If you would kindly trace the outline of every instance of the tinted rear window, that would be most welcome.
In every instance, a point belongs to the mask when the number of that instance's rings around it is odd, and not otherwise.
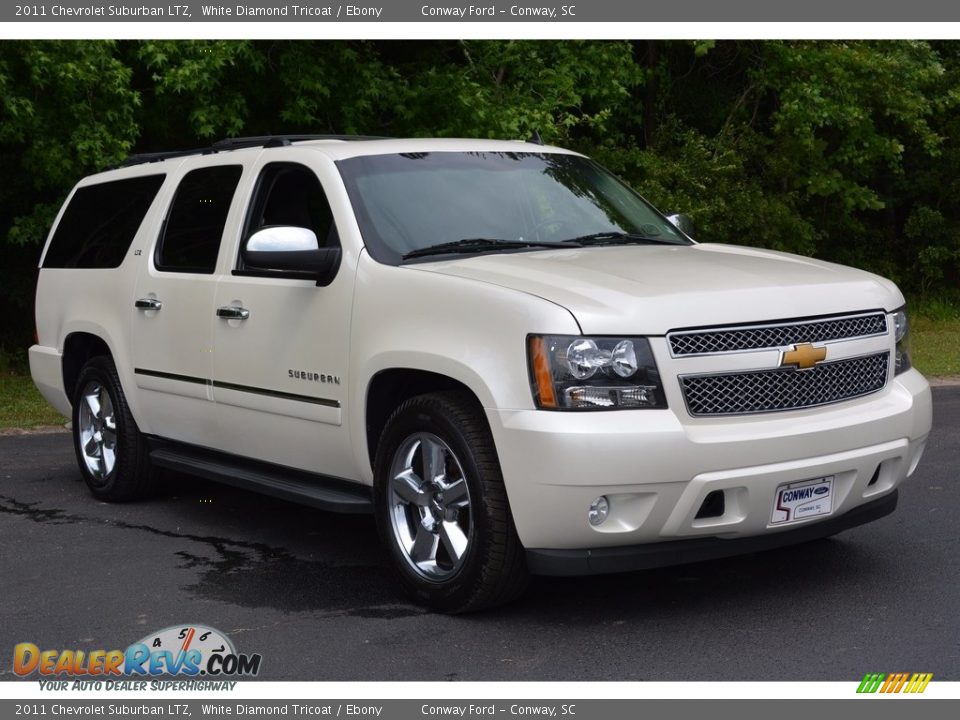
[[[115,268],[121,264],[140,226],[164,179],[165,175],[150,175],[81,187],[74,194],[55,231],[43,263],[43,268]]]

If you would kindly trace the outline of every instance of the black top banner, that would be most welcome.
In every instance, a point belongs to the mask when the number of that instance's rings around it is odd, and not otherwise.
[[[890,0],[874,0],[870,3],[832,0],[808,0],[802,3],[765,0],[673,0],[669,2],[640,2],[625,0],[565,0],[565,4],[509,1],[443,4],[421,0],[383,0],[379,2],[335,3],[271,0],[248,0],[244,2],[198,2],[191,0],[175,4],[150,0],[130,2],[99,2],[95,0],[64,0],[29,4],[4,4],[0,9],[0,22],[166,22],[188,23],[205,22],[506,22],[751,22],[948,22],[960,20],[960,3],[945,4],[942,0],[916,0],[907,4]]]

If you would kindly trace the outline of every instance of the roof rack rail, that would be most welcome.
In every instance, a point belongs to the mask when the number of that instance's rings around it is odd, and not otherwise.
[[[209,153],[211,150],[207,148],[196,148],[198,149],[174,151],[142,153],[131,155],[119,163],[107,169],[121,168],[146,163],[158,162],[169,159]]]
[[[341,140],[345,141],[390,139],[386,137],[357,135],[323,134],[297,134],[293,135],[271,135],[227,138],[213,143],[211,147],[215,150],[225,150],[252,147],[274,147],[290,145],[290,143],[317,140]]]
[[[290,135],[272,135],[226,138],[215,142],[210,147],[176,151],[141,153],[132,155],[109,169],[113,169],[195,155],[209,154],[240,149],[258,147],[275,147],[288,146],[295,142],[318,140],[339,140],[346,141],[390,139],[386,137],[376,136],[321,134],[294,134]]]

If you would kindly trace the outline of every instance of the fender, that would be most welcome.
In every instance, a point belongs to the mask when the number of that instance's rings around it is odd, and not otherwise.
[[[526,339],[528,332],[579,334],[579,326],[568,309],[531,294],[481,281],[419,270],[414,266],[382,266],[363,252],[358,265],[351,334],[349,407],[355,411],[349,415],[350,434],[358,478],[373,483],[366,439],[367,421],[365,412],[368,386],[377,373],[390,369],[422,370],[451,378],[471,390],[484,408],[511,409],[533,409],[527,370]]]

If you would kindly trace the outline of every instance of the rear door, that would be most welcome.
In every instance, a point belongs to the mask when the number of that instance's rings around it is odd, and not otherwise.
[[[235,195],[243,170],[241,165],[228,159],[190,158],[181,167],[181,177],[167,210],[154,251],[138,277],[134,301],[130,310],[132,321],[130,336],[135,381],[142,394],[140,406],[144,426],[151,434],[201,445],[215,444],[217,437],[216,416],[210,382],[212,371],[211,335],[214,321],[215,269],[225,228],[239,209],[235,207]]]
[[[300,162],[290,162],[290,152],[267,149],[257,158],[255,192],[246,212],[232,269],[220,277],[214,305],[222,315],[213,322],[213,392],[218,410],[221,437],[220,448],[228,452],[347,479],[354,472],[345,416],[347,411],[349,333],[356,255],[344,254],[335,278],[326,286],[318,287],[315,277],[266,267],[246,267],[240,250],[251,233],[266,226],[294,226],[313,230],[320,246],[335,247],[340,245],[337,223],[328,200],[328,192],[346,193],[331,161],[319,153],[299,154]]]

